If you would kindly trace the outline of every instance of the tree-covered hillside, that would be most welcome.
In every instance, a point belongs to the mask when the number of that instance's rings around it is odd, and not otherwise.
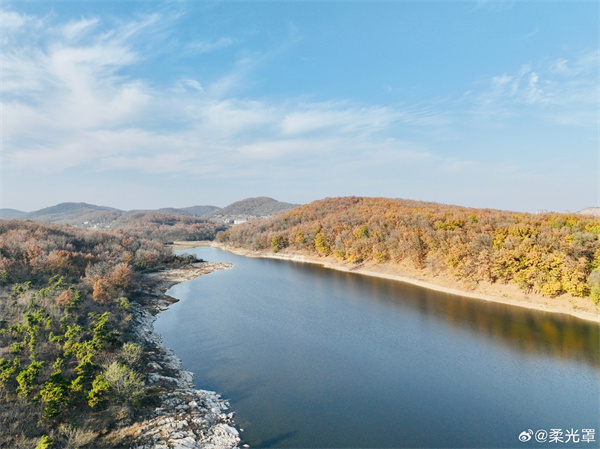
[[[164,243],[179,240],[185,241],[198,240],[213,240],[218,232],[226,229],[226,225],[196,217],[170,215],[156,212],[137,212],[129,215],[122,215],[116,219],[110,228],[120,230],[130,234],[153,240],[157,240]]]
[[[44,208],[36,211],[30,212],[18,217],[20,219],[27,219],[39,221],[67,223],[71,225],[71,221],[76,220],[80,217],[97,212],[113,212],[119,214],[123,211],[118,210],[118,209],[85,203],[73,203],[67,202]]]
[[[121,232],[107,233],[79,229],[67,226],[24,221],[0,221],[0,447],[13,448],[54,447],[124,447],[125,442],[113,433],[119,426],[128,424],[152,405],[158,393],[156,388],[145,385],[144,352],[133,336],[131,299],[141,290],[141,272],[185,264],[190,260],[175,256],[158,241],[152,241]]]
[[[585,215],[548,213],[536,215],[485,209],[476,209],[399,199],[345,197],[320,200],[268,218],[239,225],[217,235],[217,241],[229,245],[257,250],[288,251],[307,251],[318,256],[332,256],[340,260],[351,262],[401,263],[409,260],[415,267],[471,282],[516,283],[525,291],[551,296],[569,293],[575,296],[590,296],[595,303],[600,302],[600,218]]]
[[[13,209],[5,208],[1,208],[0,211],[0,219],[4,219],[8,220],[18,218],[23,216],[27,213],[25,212]]]
[[[110,230],[120,229],[146,238],[155,239],[165,242],[177,240],[198,240],[213,239],[217,232],[224,229],[223,224],[201,218],[195,215],[200,213],[209,214],[219,209],[213,206],[195,206],[181,209],[167,208],[157,211],[133,211],[127,212],[112,208],[83,203],[62,203],[57,205],[29,213],[14,216],[7,212],[9,217],[21,220],[31,220],[43,222],[67,224],[87,229]]]
[[[243,200],[235,202],[219,210],[216,211],[211,215],[216,216],[230,217],[235,216],[249,216],[254,217],[269,216],[279,212],[297,207],[299,205],[279,201],[268,197],[255,197],[251,198],[247,198]]]

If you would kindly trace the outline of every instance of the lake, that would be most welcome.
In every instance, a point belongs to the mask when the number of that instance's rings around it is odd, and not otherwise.
[[[272,259],[246,258],[212,248],[202,247],[185,251],[205,260],[231,262],[235,268],[215,272],[172,287],[168,294],[181,300],[160,314],[154,326],[167,346],[174,349],[186,369],[194,372],[197,388],[215,390],[230,401],[237,425],[242,429],[243,442],[254,448],[531,447],[597,447],[600,436],[600,325],[565,315],[558,315],[437,292],[400,282],[326,269],[320,266]],[[521,432],[561,429],[563,442],[518,441]],[[581,436],[578,444],[567,443],[567,432]],[[591,436],[594,429],[594,439],[590,444],[580,439],[584,433]]]

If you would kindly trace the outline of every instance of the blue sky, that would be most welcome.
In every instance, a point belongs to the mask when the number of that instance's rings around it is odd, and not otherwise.
[[[399,1],[292,1],[40,2],[4,0],[1,14],[2,190],[0,207],[33,210],[66,201],[80,201],[126,209],[173,207],[210,204],[220,206],[251,196],[270,196],[283,201],[303,203],[326,197],[351,195],[396,197],[462,205],[526,211],[579,209],[599,205],[599,4],[594,1],[463,1],[459,2]]]

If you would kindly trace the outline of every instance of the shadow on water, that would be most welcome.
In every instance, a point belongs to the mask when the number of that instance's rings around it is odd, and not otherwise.
[[[594,425],[600,415],[597,402],[600,359],[600,325],[572,317],[447,294],[404,283],[326,269],[320,266],[268,259],[247,259],[210,249],[199,252],[204,259],[233,262],[237,267],[178,286],[182,300],[157,319],[157,328],[205,388],[222,392],[230,400],[245,441],[254,448],[393,447],[515,447],[523,429]]]
[[[313,271],[318,275],[327,274],[352,287],[362,289],[372,301],[382,302],[399,307],[407,307],[425,317],[434,317],[452,326],[470,330],[479,336],[507,346],[511,349],[530,354],[544,354],[549,356],[581,361],[595,367],[600,367],[600,324],[565,314],[551,313],[504,304],[485,301],[427,289],[402,282],[370,277],[354,273],[339,272],[314,265],[294,264]]]
[[[267,440],[262,441],[257,443],[259,444],[252,446],[256,449],[260,449],[275,448],[280,446],[283,441],[294,438],[298,433],[298,431],[289,432],[283,433]]]
[[[229,385],[227,391],[227,396],[230,398],[235,398],[236,402],[241,402],[250,399],[258,392],[264,390],[266,383],[265,381],[261,380],[254,379],[250,380],[246,379],[244,382],[239,385],[234,385],[236,386]],[[209,385],[207,388],[217,389],[216,386]]]

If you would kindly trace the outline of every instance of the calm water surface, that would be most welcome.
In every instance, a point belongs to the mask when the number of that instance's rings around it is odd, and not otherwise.
[[[182,300],[160,315],[155,326],[166,344],[182,358],[184,367],[195,373],[197,388],[216,390],[229,400],[244,439],[251,447],[312,448],[470,447],[598,447],[598,443],[521,443],[517,436],[526,429],[554,429],[595,429],[596,440],[600,440],[600,326],[565,316],[548,314],[436,292],[398,282],[324,269],[318,266],[277,260],[245,258],[211,248],[198,248],[188,251],[206,260],[232,262],[236,267],[207,275],[171,288],[169,294]]]

